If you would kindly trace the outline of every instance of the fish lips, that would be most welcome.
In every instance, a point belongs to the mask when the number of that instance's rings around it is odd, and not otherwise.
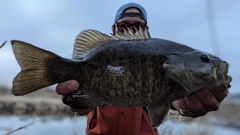
[[[216,83],[220,86],[218,87],[222,87],[223,89],[227,89],[231,87],[230,82],[232,81],[232,77],[229,75],[228,74],[229,65],[226,61],[222,61],[219,65],[218,63],[218,66],[212,68],[213,74],[215,74]]]

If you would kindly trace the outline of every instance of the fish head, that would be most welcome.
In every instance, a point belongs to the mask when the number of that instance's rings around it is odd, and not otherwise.
[[[170,55],[167,58],[163,65],[163,68],[167,75],[172,79],[179,83],[182,87],[189,92],[189,93],[194,92],[202,88],[214,89],[225,90],[229,88],[230,88],[230,83],[232,79],[230,75],[228,75],[229,64],[225,61],[221,60],[220,58],[205,52],[197,51],[198,50],[186,53],[178,53]]]

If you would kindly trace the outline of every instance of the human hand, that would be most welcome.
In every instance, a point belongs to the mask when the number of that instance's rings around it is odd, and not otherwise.
[[[228,92],[228,90],[221,90],[213,89],[211,90],[204,88],[196,92],[191,94],[188,96],[182,99],[177,100],[173,102],[172,103],[172,107],[174,107],[181,115],[195,118],[206,114],[211,111],[215,111],[218,110],[219,107],[222,100],[227,96]]]
[[[59,83],[56,88],[56,93],[60,95],[61,95],[65,96],[63,95],[68,94],[75,91],[79,88],[79,83],[75,80],[71,80],[61,83]],[[89,113],[89,112],[93,110],[92,108],[83,109],[79,108],[70,108],[73,110],[71,111],[78,112],[79,115],[85,115]]]
[[[79,83],[75,80],[71,80],[61,83],[59,83],[56,88],[56,93],[60,94],[58,95],[63,95],[76,91],[79,87]]]

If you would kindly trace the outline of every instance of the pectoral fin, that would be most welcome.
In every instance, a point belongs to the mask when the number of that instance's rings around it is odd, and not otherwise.
[[[163,122],[170,108],[171,104],[172,103],[168,101],[168,97],[173,93],[173,90],[171,89],[175,88],[173,86],[168,88],[156,99],[156,100],[151,103],[147,109],[148,109],[148,115],[152,125],[152,127],[156,128],[157,127]]]
[[[152,127],[157,128],[164,120],[169,110],[171,104],[164,104],[160,106],[151,107],[153,108],[148,108],[148,115],[152,125]]]

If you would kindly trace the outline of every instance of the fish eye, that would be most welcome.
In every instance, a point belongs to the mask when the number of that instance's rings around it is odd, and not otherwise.
[[[209,59],[207,55],[205,54],[204,54],[200,56],[202,62],[209,62]]]

